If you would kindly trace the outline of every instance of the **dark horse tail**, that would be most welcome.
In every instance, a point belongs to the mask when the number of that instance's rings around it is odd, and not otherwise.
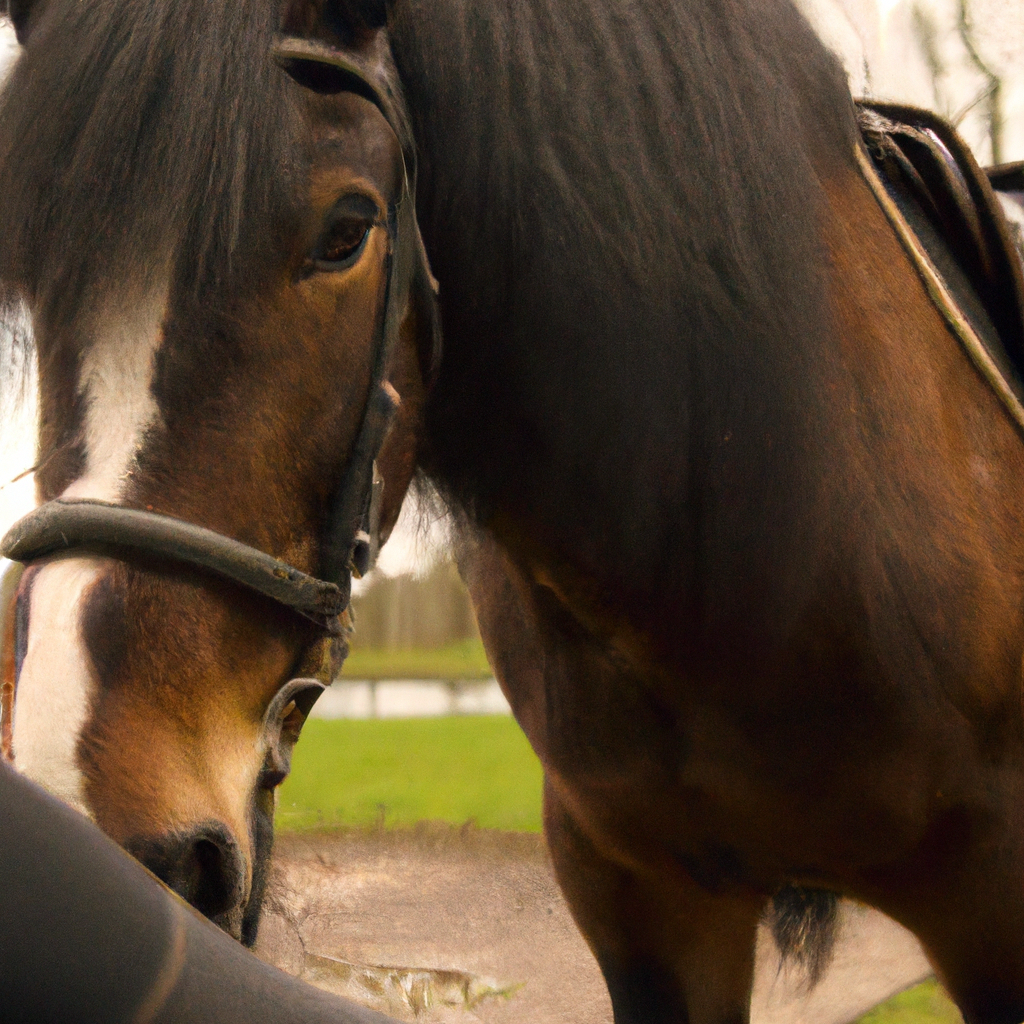
[[[786,886],[775,894],[766,913],[766,920],[783,960],[793,959],[806,968],[812,985],[819,980],[830,960],[836,937],[838,921],[838,894],[827,890]]]

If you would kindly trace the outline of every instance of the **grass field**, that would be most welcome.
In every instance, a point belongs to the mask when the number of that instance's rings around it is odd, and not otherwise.
[[[897,995],[875,1008],[859,1020],[856,1024],[963,1024],[961,1015],[955,1005],[936,981],[930,980]]]
[[[485,828],[536,832],[541,830],[541,767],[514,720],[507,716],[467,716],[463,717],[378,720],[308,721],[295,751],[292,774],[280,790],[277,818],[278,828],[291,830],[382,823],[387,827],[411,825],[424,819],[461,824],[470,820]]]

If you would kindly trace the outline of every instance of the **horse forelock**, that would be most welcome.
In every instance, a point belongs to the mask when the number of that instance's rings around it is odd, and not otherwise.
[[[27,293],[32,304],[53,300],[73,309],[85,292],[152,283],[155,258],[173,257],[180,285],[193,286],[225,274],[246,230],[266,231],[288,169],[281,166],[290,130],[282,75],[267,56],[282,15],[277,0],[246,5],[217,0],[166,0],[151,5],[122,0],[97,5],[56,0],[45,5],[0,98],[0,181],[6,198],[0,217],[0,276]]]

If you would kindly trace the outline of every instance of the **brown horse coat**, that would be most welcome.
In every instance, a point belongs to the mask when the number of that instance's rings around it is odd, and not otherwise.
[[[397,0],[387,13],[376,3],[231,4],[181,0],[158,10],[113,0],[98,19],[87,5],[52,0],[20,19],[26,50],[0,108],[1,275],[35,317],[43,396],[41,497],[107,490],[109,499],[187,517],[315,572],[333,492],[365,402],[371,336],[381,314],[388,208],[410,129],[420,158],[416,211],[440,292],[445,352],[430,383],[420,313],[411,303],[391,376],[406,410],[381,457],[391,518],[417,464],[463,518],[463,566],[499,678],[546,771],[546,829],[564,889],[608,980],[618,1024],[734,1024],[747,1016],[755,925],[772,895],[791,884],[829,889],[874,903],[917,933],[971,1024],[1024,1020],[1024,793],[1021,705],[1024,451],[1018,431],[946,328],[858,169],[856,122],[841,70],[787,0],[526,0]],[[14,755],[186,890],[237,935],[254,935],[271,797],[259,722],[285,680],[324,661],[316,636],[281,610],[177,565],[71,559],[44,564],[34,578]],[[289,77],[266,61],[280,30],[363,62],[382,91],[409,103],[391,130],[362,96]],[[56,662],[33,635],[72,638]],[[62,730],[39,727],[47,708],[60,710]],[[68,112],[36,129],[41,109]],[[341,246],[338,223],[363,237]]]

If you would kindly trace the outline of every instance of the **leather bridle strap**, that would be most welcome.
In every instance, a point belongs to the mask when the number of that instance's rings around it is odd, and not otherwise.
[[[338,618],[348,604],[348,596],[337,584],[318,579],[252,547],[208,529],[166,515],[132,509],[90,499],[58,499],[46,503],[17,522],[0,543],[0,552],[10,559],[26,563],[45,557],[71,551],[117,556],[130,552],[140,552],[195,566],[261,594],[315,622],[328,634],[339,635],[344,631]]]
[[[357,93],[374,103],[398,138],[402,156],[402,187],[397,201],[389,206],[384,306],[377,334],[370,382],[362,421],[339,486],[331,503],[328,529],[323,539],[320,570],[325,579],[316,578],[254,548],[200,526],[162,514],[132,509],[92,499],[52,500],[17,522],[0,543],[0,553],[25,564],[46,556],[75,551],[120,557],[128,553],[143,553],[194,566],[258,592],[318,624],[328,635],[343,635],[348,627],[339,619],[349,604],[351,574],[364,575],[375,557],[382,485],[375,462],[398,406],[398,396],[386,379],[387,366],[397,343],[410,282],[418,272],[429,276],[414,210],[415,152],[402,146],[396,112],[389,96],[373,83],[373,75],[346,56],[304,39],[284,38],[275,46],[272,56],[289,73],[304,63],[325,64],[340,75],[337,91]]]
[[[402,158],[402,183],[397,202],[389,205],[384,308],[376,338],[370,385],[363,420],[339,488],[332,504],[328,532],[324,538],[321,570],[327,579],[338,580],[347,590],[352,572],[362,577],[376,558],[378,516],[382,486],[376,471],[375,461],[398,407],[398,395],[385,379],[390,358],[397,344],[410,283],[416,272],[416,259],[425,259],[414,207],[416,169],[415,151],[403,146],[398,114],[387,90],[374,83],[374,72],[349,55],[317,41],[290,36],[279,39],[273,49],[272,58],[288,73],[302,80],[301,68],[310,65],[329,70],[336,79],[331,85],[321,84],[321,91],[356,93],[375,105],[396,137]]]

